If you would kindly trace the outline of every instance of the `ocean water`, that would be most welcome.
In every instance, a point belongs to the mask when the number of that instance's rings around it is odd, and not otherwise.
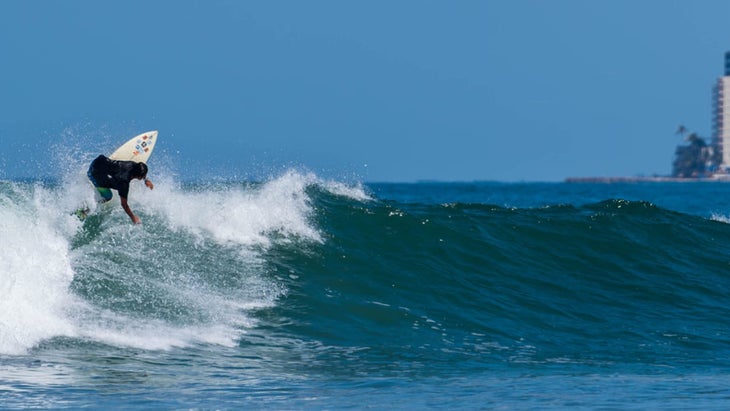
[[[726,409],[730,407],[730,183],[637,183],[633,184],[483,183],[347,184],[291,169],[265,181],[181,183],[166,177],[156,178],[154,192],[134,184],[129,201],[144,223],[134,227],[120,207],[95,213],[82,223],[69,212],[93,198],[88,185],[75,177],[56,182],[0,181],[0,409],[410,409]]]

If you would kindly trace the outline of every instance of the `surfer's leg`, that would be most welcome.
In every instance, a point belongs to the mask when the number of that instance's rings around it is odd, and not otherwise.
[[[111,200],[113,196],[111,189],[103,187],[96,187],[102,199],[98,202],[103,203],[104,203]]]
[[[98,203],[103,203],[107,202],[112,199],[113,195],[111,189],[104,187],[100,187],[97,183],[92,174],[92,168],[91,166],[87,172],[87,175],[89,179],[96,188],[101,197]]]

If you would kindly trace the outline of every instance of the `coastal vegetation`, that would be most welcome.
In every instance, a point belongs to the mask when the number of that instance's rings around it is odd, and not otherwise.
[[[721,152],[712,144],[708,144],[705,139],[694,132],[690,133],[684,126],[680,125],[678,129],[677,134],[681,135],[684,144],[678,145],[675,151],[675,157],[672,170],[672,177],[683,178],[693,178],[712,176],[721,162]]]

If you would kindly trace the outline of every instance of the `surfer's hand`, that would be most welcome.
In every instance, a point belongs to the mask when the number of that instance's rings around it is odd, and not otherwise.
[[[132,220],[135,225],[137,225],[141,224],[141,220],[138,216],[134,215],[133,214]]]
[[[154,185],[151,180],[147,179],[145,179],[145,184],[151,191],[154,187]]]

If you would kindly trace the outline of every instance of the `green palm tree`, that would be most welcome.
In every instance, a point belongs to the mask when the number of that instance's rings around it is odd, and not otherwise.
[[[688,132],[687,128],[683,125],[679,125],[678,128],[678,129],[675,134],[678,134],[683,137],[682,138],[684,141],[684,134]]]

